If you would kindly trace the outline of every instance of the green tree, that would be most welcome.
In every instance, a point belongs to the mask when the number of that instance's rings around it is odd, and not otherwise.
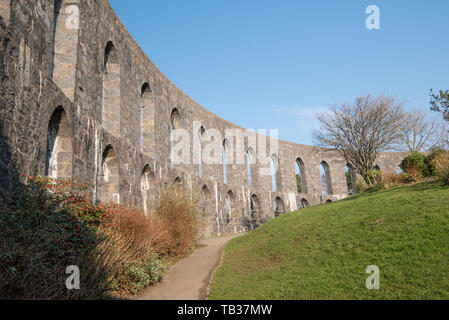
[[[431,105],[431,110],[434,111],[441,112],[443,115],[445,120],[449,122],[449,90],[445,90],[445,91],[441,90],[440,89],[438,93],[434,93],[433,89],[431,89],[431,95],[430,93],[431,99],[430,103]]]

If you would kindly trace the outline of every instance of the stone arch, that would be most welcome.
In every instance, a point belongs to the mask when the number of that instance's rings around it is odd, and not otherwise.
[[[145,82],[141,89],[141,104],[139,109],[140,113],[140,132],[139,143],[141,152],[150,155],[154,148],[155,126],[155,107],[154,96],[151,88],[148,82]]]
[[[45,175],[54,179],[72,179],[73,157],[73,148],[72,139],[73,135],[72,128],[65,110],[62,106],[58,106],[54,111],[49,121],[47,132],[46,164],[45,171]]]
[[[226,219],[227,223],[230,223],[231,222],[233,217],[233,213],[235,212],[235,197],[234,193],[230,190],[229,190],[226,195],[225,203],[226,215]]]
[[[284,213],[285,212],[284,208],[284,204],[282,199],[280,197],[276,197],[273,204],[275,217],[277,217]]]
[[[11,8],[11,0],[0,0],[0,18],[3,22],[3,23],[7,25],[9,24]]]
[[[246,154],[246,158],[248,181],[248,187],[251,188],[256,184],[257,173],[256,160],[256,154],[253,148],[249,147],[247,150]]]
[[[345,172],[346,182],[349,195],[350,194],[355,194],[356,178],[355,172],[353,168],[350,164],[347,164],[345,167]]]
[[[272,191],[275,192],[279,192],[281,189],[280,172],[279,159],[277,155],[278,154],[272,154],[271,158],[270,159],[270,165],[272,181]]]
[[[328,199],[326,202],[326,204],[332,203],[332,200]]]
[[[181,185],[182,184],[182,180],[179,176],[174,179],[174,183],[177,184]]]
[[[146,165],[142,171],[141,180],[141,189],[143,205],[143,210],[146,215],[149,213],[150,209],[155,205],[156,199],[155,195],[156,189],[156,178],[154,173],[150,166]]]
[[[304,197],[302,200],[301,198],[300,204],[300,208],[302,209],[307,207],[310,206],[308,200],[307,201]]]
[[[258,198],[256,194],[252,194],[250,198],[250,215],[251,219],[256,220],[260,212],[260,203]]]
[[[54,0],[54,14],[53,21],[51,74],[55,83],[65,94],[71,101],[74,101],[77,63],[79,39],[79,33],[80,11],[78,5],[79,0]]]
[[[198,172],[199,178],[202,178],[202,142],[203,142],[206,130],[205,130],[204,126],[202,126],[198,129],[197,138],[197,143],[198,151],[197,149],[198,155]]]
[[[333,194],[332,184],[330,168],[327,162],[326,161],[322,161],[319,166],[320,172],[320,179],[322,187],[322,194],[325,195],[329,195]]]
[[[104,203],[111,202],[115,203],[120,204],[120,179],[119,162],[119,158],[114,148],[109,144],[105,149],[102,155],[102,177],[100,187],[100,201]]]
[[[170,137],[170,156],[171,168],[175,167],[174,166],[174,162],[173,147],[174,147],[173,140],[173,132],[175,129],[179,129],[181,126],[181,117],[178,109],[174,108],[171,112],[170,117],[170,122],[169,127],[170,133],[169,131]]]
[[[211,197],[210,191],[207,185],[204,185],[201,190],[200,195],[200,206],[202,214],[205,215],[207,207],[209,204]]]
[[[302,159],[301,158],[297,158],[295,162],[296,173],[295,175],[297,188],[297,192],[299,193],[308,194],[307,184],[306,171],[305,165]]]
[[[227,170],[228,166],[227,161],[229,154],[229,141],[228,139],[224,139],[222,147],[222,154],[223,172],[223,183],[226,185],[228,182]]]
[[[116,137],[120,136],[121,99],[121,71],[117,51],[112,41],[109,41],[106,46],[104,56],[103,90],[102,124],[104,129],[111,134]]]

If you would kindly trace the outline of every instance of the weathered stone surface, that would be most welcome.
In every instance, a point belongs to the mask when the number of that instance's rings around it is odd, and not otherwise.
[[[295,210],[303,203],[311,205],[342,199],[348,195],[345,176],[345,161],[335,153],[314,147],[278,140],[278,167],[276,192],[272,192],[271,175],[262,174],[261,169],[270,167],[268,163],[251,162],[251,185],[249,185],[245,154],[232,154],[243,158],[243,164],[227,165],[227,185],[223,183],[223,167],[220,163],[202,164],[200,179],[198,165],[189,163],[171,166],[170,153],[170,126],[189,130],[192,146],[197,136],[193,126],[194,121],[199,121],[205,130],[216,129],[225,138],[225,129],[242,129],[209,112],[181,91],[162,74],[144,53],[116,16],[107,0],[26,0],[0,1],[0,186],[6,190],[14,176],[22,173],[43,175],[55,168],[56,175],[91,185],[90,195],[93,200],[114,201],[129,206],[145,209],[154,207],[162,186],[177,179],[193,190],[202,193],[206,235],[241,231],[247,226],[252,201],[254,224],[275,217],[274,200],[278,200],[279,211],[284,212]],[[385,153],[378,158],[378,166],[385,171],[394,171],[405,154]],[[318,166],[324,161],[328,164],[333,194],[323,196]],[[79,30],[69,29],[62,19],[71,18],[67,10],[72,4],[79,8]],[[295,161],[300,158],[304,171],[302,193],[296,191]],[[256,149],[252,142],[246,139],[241,144]],[[55,139],[50,135],[50,120],[53,124]],[[189,155],[194,159],[197,151],[192,147]],[[55,110],[61,112],[62,121],[55,117]],[[230,207],[230,216],[226,211],[227,202]]]

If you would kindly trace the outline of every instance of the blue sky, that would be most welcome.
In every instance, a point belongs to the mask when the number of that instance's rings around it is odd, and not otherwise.
[[[449,0],[414,1],[406,0],[363,1],[355,0],[275,0],[109,0],[112,6],[129,31],[160,70],[184,92],[210,111],[245,128],[260,129],[279,129],[279,138],[298,143],[313,144],[312,130],[318,126],[314,114],[336,103],[351,102],[358,96],[368,94],[376,95],[384,93],[405,100],[405,107],[429,110],[429,88],[449,89]],[[377,5],[380,9],[380,30],[367,30],[365,8],[370,5]]]

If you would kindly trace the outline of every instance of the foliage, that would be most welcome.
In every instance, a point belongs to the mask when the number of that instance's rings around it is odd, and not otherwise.
[[[437,176],[436,168],[435,166],[434,159],[444,154],[446,151],[440,148],[433,148],[428,156],[426,156],[425,161],[426,164],[428,168],[429,175],[432,176]]]
[[[195,244],[201,235],[201,213],[199,209],[199,198],[193,195],[181,185],[178,183],[166,186],[162,189],[159,203],[155,211],[154,215],[160,218],[165,225],[165,229],[169,231],[170,239],[170,245],[166,250],[165,254],[170,255],[181,255],[186,254],[192,250]]]
[[[449,236],[448,187],[433,181],[379,191],[375,188],[368,192],[356,195],[345,200],[321,206],[312,206],[270,221],[255,231],[233,240],[225,248],[224,260],[214,277],[209,298],[221,300],[246,299],[256,300],[263,299],[277,300],[328,299],[378,299],[449,299],[449,281],[447,252],[449,252]],[[366,290],[366,267],[376,264],[381,270],[380,290]]]
[[[179,186],[170,186],[163,192],[161,201],[156,211],[150,216],[145,216],[143,212],[111,204],[94,204],[83,194],[87,187],[67,182],[38,177],[26,177],[26,184],[17,183],[11,192],[0,197],[0,298],[6,299],[101,299],[114,293],[123,294],[136,294],[139,290],[160,280],[166,269],[166,265],[161,261],[161,257],[186,254],[193,248],[198,237],[200,228],[197,203],[189,192]],[[80,290],[68,290],[64,284],[68,276],[65,272],[67,267],[73,265],[80,267]]]
[[[441,112],[443,115],[445,120],[449,122],[449,90],[445,90],[445,91],[441,90],[440,89],[438,93],[434,93],[433,89],[431,89],[431,95],[430,93],[431,101],[431,110],[434,111]]]
[[[404,158],[400,165],[400,167],[403,171],[409,175],[412,181],[418,181],[420,178],[429,176],[430,175],[428,167],[426,163],[426,158],[424,154],[416,152],[414,152]]]
[[[102,281],[102,270],[97,270],[98,277],[87,278],[90,265],[81,262],[91,260],[90,251],[103,240],[99,229],[101,225],[107,225],[111,220],[112,209],[104,205],[94,206],[81,192],[86,187],[72,184],[68,182],[51,180],[38,177],[26,177],[27,184],[17,183],[12,191],[0,198],[0,298],[43,299],[55,299],[98,298],[102,296],[107,289]],[[81,290],[69,291],[65,286],[65,268],[71,265],[76,265],[80,266],[84,284]]]
[[[446,151],[436,156],[435,157],[432,161],[432,163],[435,168],[436,175],[441,179],[442,179],[445,184],[449,185],[449,151]]]

